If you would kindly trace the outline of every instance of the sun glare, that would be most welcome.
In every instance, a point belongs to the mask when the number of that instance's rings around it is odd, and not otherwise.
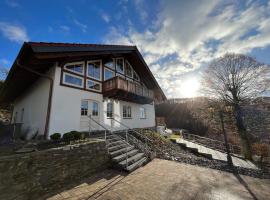
[[[196,97],[198,94],[198,89],[199,91],[200,84],[198,80],[194,78],[186,80],[182,83],[180,89],[181,97],[189,98]]]

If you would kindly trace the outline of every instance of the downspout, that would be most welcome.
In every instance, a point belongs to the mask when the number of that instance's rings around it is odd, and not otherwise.
[[[17,66],[18,66],[23,69],[27,71],[37,75],[41,77],[49,80],[50,82],[49,94],[48,101],[47,111],[46,118],[44,133],[44,139],[48,139],[48,132],[49,124],[51,109],[52,96],[53,84],[54,81],[53,80],[50,76],[46,75],[43,74],[29,68],[20,64],[18,60],[16,62]]]

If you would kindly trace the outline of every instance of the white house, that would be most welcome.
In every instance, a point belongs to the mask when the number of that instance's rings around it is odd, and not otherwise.
[[[103,129],[94,122],[89,123],[89,114],[95,120],[108,128],[121,129],[125,128],[111,118],[113,118],[121,122],[131,128],[138,128],[151,127],[155,126],[155,117],[154,102],[161,101],[167,99],[152,74],[136,46],[110,45],[79,44],[63,43],[47,43],[25,42],[22,47],[6,79],[4,86],[1,91],[1,102],[12,102],[14,106],[12,118],[12,123],[22,123],[22,130],[28,130],[29,133],[37,132],[47,138],[53,133],[58,132],[62,134],[71,130],[84,131],[88,131],[90,125],[92,130],[99,130]]]

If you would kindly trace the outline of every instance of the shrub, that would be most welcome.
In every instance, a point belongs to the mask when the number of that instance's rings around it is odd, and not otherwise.
[[[77,131],[72,131],[65,133],[63,136],[63,140],[67,141],[78,140],[83,138],[82,133]]]
[[[61,136],[61,134],[59,133],[55,133],[51,135],[50,134],[50,139],[55,141],[60,140]]]

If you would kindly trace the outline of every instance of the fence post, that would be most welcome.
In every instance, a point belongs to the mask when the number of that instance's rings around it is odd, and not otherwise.
[[[126,170],[128,166],[127,156],[128,144],[128,132],[126,128],[126,143],[127,141],[126,148]]]

